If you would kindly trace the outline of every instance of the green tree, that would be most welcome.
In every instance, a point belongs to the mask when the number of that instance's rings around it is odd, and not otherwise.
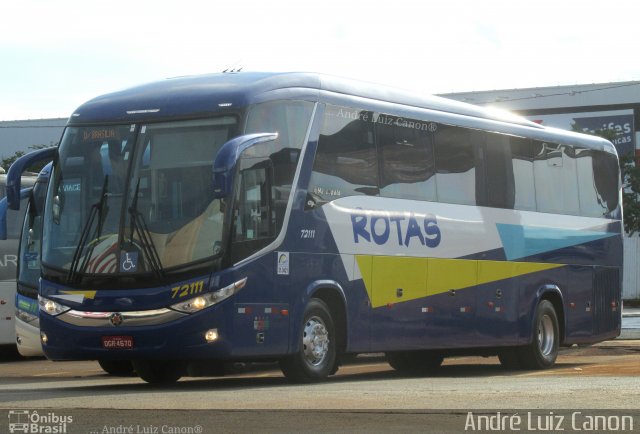
[[[27,153],[23,151],[17,151],[11,156],[0,160],[0,166],[7,171],[13,162]],[[47,148],[57,146],[58,143],[52,143],[48,145],[42,144],[37,144],[28,146],[28,149],[35,150]],[[39,173],[46,163],[42,163],[36,164],[28,168],[27,171],[35,173]]]
[[[624,220],[625,230],[630,236],[637,232],[640,232],[640,167],[631,155],[620,157],[620,162],[623,181],[623,198]]]
[[[12,156],[2,159],[0,165],[7,172],[9,168],[13,162],[22,156],[25,155],[25,151],[16,151]]]

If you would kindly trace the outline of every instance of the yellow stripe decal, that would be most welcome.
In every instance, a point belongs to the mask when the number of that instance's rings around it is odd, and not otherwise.
[[[563,266],[562,264],[498,261],[403,257],[356,255],[356,259],[369,297],[374,308],[390,304],[409,301],[458,289],[468,288],[481,284],[498,281]]]
[[[83,295],[84,297],[85,298],[90,299],[94,299],[97,291],[93,290],[95,291],[61,291],[62,294],[73,295]]]

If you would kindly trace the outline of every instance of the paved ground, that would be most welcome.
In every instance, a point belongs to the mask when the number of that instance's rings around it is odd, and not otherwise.
[[[14,357],[0,358],[0,433],[9,432],[9,422],[27,418],[37,421],[38,432],[51,432],[57,423],[59,433],[122,434],[246,432],[368,432],[464,432],[473,416],[523,418],[518,432],[552,431],[536,424],[562,417],[564,432],[586,431],[585,426],[572,424],[588,417],[606,415],[608,421],[632,420],[633,429],[617,429],[623,432],[640,431],[640,340],[617,339],[590,347],[563,349],[555,367],[545,371],[509,371],[502,369],[496,358],[449,358],[438,372],[428,377],[405,377],[397,374],[379,357],[359,358],[353,363],[342,367],[336,376],[324,383],[311,385],[290,385],[277,370],[267,365],[263,370],[222,378],[189,378],[169,387],[151,386],[134,377],[110,377],[103,373],[95,362],[50,362],[44,359],[18,360]],[[640,333],[640,311],[626,311],[623,321],[624,334]],[[500,432],[511,432],[503,426]]]
[[[615,340],[584,348],[563,349],[555,368],[545,371],[505,371],[498,363],[497,358],[449,358],[437,373],[429,377],[403,377],[378,358],[358,359],[355,363],[341,368],[337,376],[324,383],[311,385],[290,385],[278,371],[266,370],[229,377],[187,379],[169,387],[153,387],[136,378],[117,378],[104,375],[94,362],[6,361],[0,364],[0,432],[3,432],[4,413],[23,411],[76,417],[68,433],[107,433],[124,434],[124,425],[133,427],[132,433],[161,433],[163,426],[197,434],[215,432],[423,432],[425,426],[436,427],[439,432],[463,432],[468,413],[481,414],[538,414],[544,419],[550,412],[570,418],[575,411],[596,415],[616,410],[618,415],[629,415],[640,426],[640,341]],[[571,432],[571,426],[566,426],[564,432]]]
[[[625,339],[640,339],[640,308],[624,308],[623,312],[622,323],[622,329],[620,338]]]

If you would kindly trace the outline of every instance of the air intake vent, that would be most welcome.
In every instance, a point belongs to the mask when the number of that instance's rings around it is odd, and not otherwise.
[[[613,331],[620,328],[621,314],[621,293],[620,270],[617,268],[598,268],[595,270],[594,293],[594,299],[595,303],[594,310],[594,332],[596,335]]]

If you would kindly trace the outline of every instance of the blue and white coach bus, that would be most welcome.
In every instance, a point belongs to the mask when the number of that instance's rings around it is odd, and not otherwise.
[[[16,272],[18,261],[18,248],[21,224],[24,212],[7,209],[7,201],[5,195],[5,188],[8,178],[3,169],[0,173],[0,345],[15,346],[14,328],[15,324],[15,312],[14,299],[16,295]],[[24,198],[36,179],[34,173],[24,173],[20,183],[26,188],[22,199],[26,202]],[[17,202],[21,200],[18,195]]]
[[[313,74],[270,74],[245,72],[170,79],[99,97],[82,105],[70,118],[55,159],[46,201],[42,250],[42,274],[39,292],[41,337],[46,356],[53,360],[86,359],[132,360],[137,373],[148,382],[175,382],[195,364],[215,366],[222,361],[279,360],[285,376],[295,381],[318,381],[337,371],[343,353],[385,352],[394,369],[413,372],[432,370],[450,354],[497,354],[508,367],[545,368],[554,364],[559,346],[600,341],[619,335],[622,256],[622,218],[618,161],[613,145],[604,139],[546,128],[518,118],[498,115],[477,107],[364,83]]]
[[[43,211],[48,183],[52,164],[48,163],[38,175],[24,210],[24,217],[18,253],[17,282],[17,291],[15,299],[15,339],[19,353],[24,357],[42,356],[43,352],[40,337],[38,313],[38,290],[40,275],[40,255]]]

